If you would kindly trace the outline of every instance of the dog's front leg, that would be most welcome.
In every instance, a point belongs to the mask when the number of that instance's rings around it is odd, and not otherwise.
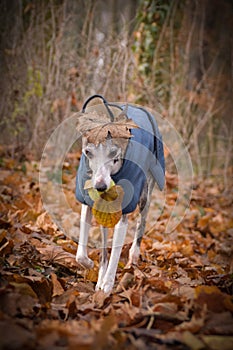
[[[115,277],[121,252],[122,248],[124,242],[128,224],[127,216],[123,215],[121,219],[116,226],[114,232],[111,254],[108,267],[101,286],[100,287],[105,293],[109,293],[112,289],[114,285]]]
[[[107,268],[108,263],[107,242],[108,229],[105,227],[101,226],[102,240],[102,253],[101,257],[99,270],[98,279],[95,290],[97,291],[101,288],[103,281]]]
[[[87,253],[87,246],[89,230],[91,225],[91,221],[92,215],[91,208],[83,204],[82,207],[81,212],[80,231],[79,242],[76,257],[76,261],[80,264],[86,268],[90,269],[93,268],[94,264],[92,260],[88,258]]]

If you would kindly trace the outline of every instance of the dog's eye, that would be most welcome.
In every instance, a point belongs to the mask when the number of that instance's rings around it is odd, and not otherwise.
[[[115,158],[113,161],[115,165],[119,160],[119,158]]]
[[[110,158],[114,158],[117,154],[117,152],[118,151],[114,150],[110,152],[109,155]]]
[[[117,156],[118,152],[119,151],[117,147],[113,146],[110,150],[109,155],[108,153],[109,158],[115,158]]]

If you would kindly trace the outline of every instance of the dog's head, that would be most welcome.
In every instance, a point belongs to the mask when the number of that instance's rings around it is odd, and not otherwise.
[[[122,165],[124,153],[124,149],[117,144],[111,136],[110,131],[105,141],[97,144],[89,143],[87,137],[83,136],[83,148],[82,150],[89,162],[89,167],[91,171],[92,184],[95,189],[99,191],[103,191],[107,190],[110,186],[111,180],[111,176],[119,171]]]
[[[111,181],[111,176],[119,171],[122,165],[126,148],[130,137],[131,137],[130,129],[138,126],[127,118],[126,111],[120,113],[118,108],[118,114],[115,118],[114,122],[109,122],[108,116],[93,111],[89,113],[86,113],[79,118],[78,123],[78,129],[82,134],[82,151],[88,160],[93,188],[97,189],[99,191],[104,191],[110,188]]]

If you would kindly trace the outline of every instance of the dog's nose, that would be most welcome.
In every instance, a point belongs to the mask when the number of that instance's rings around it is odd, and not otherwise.
[[[102,182],[98,182],[95,186],[95,189],[98,191],[105,191],[107,189],[107,185],[106,184]]]
[[[107,185],[105,184],[101,184],[103,185],[97,185],[95,188],[96,190],[102,192],[106,190],[107,189]]]

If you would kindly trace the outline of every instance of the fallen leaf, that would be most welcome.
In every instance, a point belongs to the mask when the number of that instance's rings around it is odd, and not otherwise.
[[[60,295],[64,293],[64,290],[57,278],[57,275],[55,273],[51,273],[51,278],[53,286],[53,292],[52,297]]]
[[[128,289],[132,284],[134,279],[134,274],[129,272],[125,272],[123,276],[119,283],[119,285],[117,287],[117,292],[121,292],[123,288],[124,289]]]
[[[119,221],[122,215],[122,202],[124,194],[123,188],[121,186],[117,186],[113,185],[109,190],[102,193],[99,198],[95,200],[92,208],[92,212],[98,224],[104,226],[104,227],[113,228]]]
[[[207,315],[207,310],[205,306],[204,305],[199,315],[193,314],[191,320],[189,321],[184,322],[175,327],[175,331],[188,331],[195,334],[199,332],[205,324]]]
[[[87,139],[89,143],[97,145],[101,143],[105,142],[110,132],[112,138],[119,139],[128,139],[132,136],[130,130],[133,128],[138,128],[134,121],[130,119],[126,119],[122,121],[110,122],[103,114],[99,114],[96,112],[90,112],[92,113],[87,113],[79,117],[79,123],[78,127],[79,131],[83,133]],[[83,119],[86,121],[82,122],[82,120]]]
[[[12,320],[6,319],[8,320],[1,319],[0,322],[0,330],[1,348],[4,349],[35,349],[37,345],[36,344],[36,334],[29,329],[25,328],[25,326],[20,324],[16,320]]]
[[[217,313],[229,310],[233,312],[233,304],[230,295],[225,294],[221,292],[219,288],[215,286],[196,286],[195,291],[196,296],[195,298],[196,302],[202,306],[206,305],[209,310]]]
[[[210,215],[209,213],[201,217],[198,221],[197,226],[199,229],[203,231],[204,230],[208,227],[210,221],[212,216],[211,217],[211,213]]]
[[[45,232],[50,231],[55,231],[57,230],[57,226],[52,222],[50,217],[49,216],[47,212],[44,212],[38,216],[36,220],[35,226],[39,228],[44,230]]]
[[[193,335],[191,332],[187,331],[186,331],[184,332],[183,332],[181,337],[182,341],[183,342],[190,348],[188,349],[194,350],[198,350],[205,349],[205,345],[198,337]]]
[[[174,315],[173,314],[177,313],[178,309],[178,305],[176,303],[168,302],[164,302],[162,303],[158,303],[153,307],[153,311],[163,313],[170,314]]]
[[[5,256],[11,254],[13,250],[14,246],[14,241],[10,239],[11,240],[7,240],[5,239],[3,244],[3,241],[1,242],[2,244],[0,248],[0,254],[1,256]]]
[[[158,292],[164,293],[168,293],[169,292],[169,288],[166,284],[166,281],[164,281],[158,278],[153,278],[155,277],[151,278],[146,281],[148,286],[149,286]]]
[[[98,269],[96,268],[92,268],[94,269],[89,269],[86,274],[86,278],[90,281],[93,282],[97,282],[98,280]]]
[[[96,308],[102,308],[106,303],[106,302],[110,300],[110,299],[109,295],[108,295],[101,290],[98,291],[93,294],[93,298],[92,299],[94,304]]]
[[[109,348],[111,341],[110,343],[111,337],[110,339],[111,332],[113,332],[117,327],[116,319],[114,313],[111,313],[111,314],[107,316],[101,320],[101,325],[100,329],[97,333],[95,337],[95,348],[96,350],[100,350]]]
[[[228,335],[226,336],[232,335],[233,331],[233,317],[231,313],[232,312],[227,311],[226,312],[218,313],[213,313],[213,312],[209,314],[208,318],[203,330],[207,334],[211,334]]]
[[[62,247],[50,244],[52,245],[45,247],[37,247],[37,249],[42,255],[42,259],[48,262],[60,265],[71,269],[80,267],[78,264],[75,259],[75,255],[74,255],[63,250]]]
[[[232,350],[233,348],[233,337],[227,337],[216,335],[204,335],[200,337],[206,345],[207,346],[212,350]]]
[[[30,286],[29,284],[25,283],[23,283],[11,282],[10,285],[14,286],[14,287],[17,291],[18,292],[23,295],[27,295],[37,299],[37,295]]]
[[[132,306],[140,307],[142,299],[142,296],[140,292],[140,291],[132,289],[134,288],[129,288],[131,289],[126,290],[120,294],[121,297],[126,298],[127,298]]]
[[[38,298],[32,290],[28,291],[30,290],[24,286],[19,288],[18,289],[16,284],[16,288],[12,291],[8,290],[2,291],[1,296],[0,302],[0,306],[1,314],[4,315],[4,314],[8,316],[13,318],[18,317],[21,315],[21,317],[33,317],[34,313],[34,307],[39,304],[38,303]]]

